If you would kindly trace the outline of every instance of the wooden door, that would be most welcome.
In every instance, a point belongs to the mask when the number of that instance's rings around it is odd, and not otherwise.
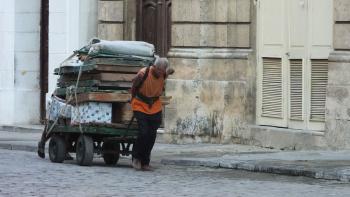
[[[148,42],[154,44],[156,49],[156,53],[162,57],[166,56],[171,44],[171,0],[138,0],[137,9],[137,40]]]

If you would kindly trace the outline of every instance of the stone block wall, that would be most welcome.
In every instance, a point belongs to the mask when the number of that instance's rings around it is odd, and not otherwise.
[[[123,40],[124,38],[124,0],[112,0],[110,1],[99,1],[98,4],[98,37],[102,39],[111,40]]]
[[[136,40],[136,0],[98,0],[98,37],[102,39],[111,40]]]
[[[328,146],[335,148],[350,148],[350,81],[349,83],[350,70],[350,1],[346,0],[334,0],[334,40],[333,38],[334,49],[329,58],[329,72],[328,87],[326,105],[326,137]]]
[[[39,56],[40,46],[40,0],[32,0],[28,1],[20,0],[15,0],[15,40],[14,42],[15,46],[14,50],[15,54],[15,82],[14,86],[15,90],[15,101],[14,112],[16,115],[13,121],[14,124],[21,124],[25,123],[30,124],[35,124],[39,123],[40,113],[40,86],[39,82],[40,76]]]
[[[253,58],[251,36],[252,19],[251,15],[252,1],[248,0],[172,0],[172,34],[171,47],[168,56],[171,65],[177,72],[167,81],[166,94],[173,97],[170,105],[165,108],[165,137],[168,141],[180,143],[185,142],[208,142],[221,143],[232,142],[238,130],[246,129],[246,125],[255,121],[255,64],[251,62]]]

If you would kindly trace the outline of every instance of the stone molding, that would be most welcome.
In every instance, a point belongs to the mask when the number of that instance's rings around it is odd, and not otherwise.
[[[330,53],[329,60],[331,62],[339,62],[350,63],[350,51],[334,51]]]
[[[241,49],[219,48],[171,48],[168,54],[169,59],[170,58],[181,58],[202,59],[248,59],[249,55],[254,51],[251,49]]]

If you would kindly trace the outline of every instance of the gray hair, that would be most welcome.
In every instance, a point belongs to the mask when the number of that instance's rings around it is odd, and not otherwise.
[[[156,67],[165,71],[169,66],[169,60],[168,62],[167,58],[161,58],[157,57],[154,64],[155,66]]]

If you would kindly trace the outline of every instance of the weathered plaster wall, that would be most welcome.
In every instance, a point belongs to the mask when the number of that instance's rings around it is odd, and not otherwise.
[[[330,62],[329,67],[327,99],[326,104],[326,135],[328,146],[335,148],[350,148],[350,84],[349,80],[350,72],[350,14],[350,1],[346,0],[334,0],[334,37],[333,42],[335,51],[330,56],[329,60]]]
[[[40,73],[39,59],[40,41],[40,0],[32,0],[28,1],[22,0],[15,0],[15,74],[15,99],[14,112],[16,115],[13,121],[14,124],[35,124],[39,123],[40,101],[40,87],[39,83]]]
[[[15,2],[12,0],[2,0],[0,8],[0,40],[3,47],[0,48],[0,55],[2,60],[0,62],[0,120],[0,124],[11,124],[13,120],[14,112],[13,108],[14,106],[14,77],[14,63],[14,50],[15,46],[14,42],[15,38]]]
[[[252,4],[250,0],[173,0],[172,5],[172,37],[171,48],[168,56],[171,65],[177,72],[167,81],[166,94],[173,97],[170,105],[165,108],[165,137],[168,141],[180,143],[185,142],[210,142],[221,143],[232,142],[238,129],[243,131],[249,123],[254,122],[255,100],[255,65],[249,61],[253,58],[251,39],[251,8]]]
[[[2,103],[0,107],[0,124],[33,124],[39,122],[39,54],[40,4],[40,0],[2,0],[0,11],[0,38],[3,46],[0,50],[1,63],[0,68],[0,102]]]

